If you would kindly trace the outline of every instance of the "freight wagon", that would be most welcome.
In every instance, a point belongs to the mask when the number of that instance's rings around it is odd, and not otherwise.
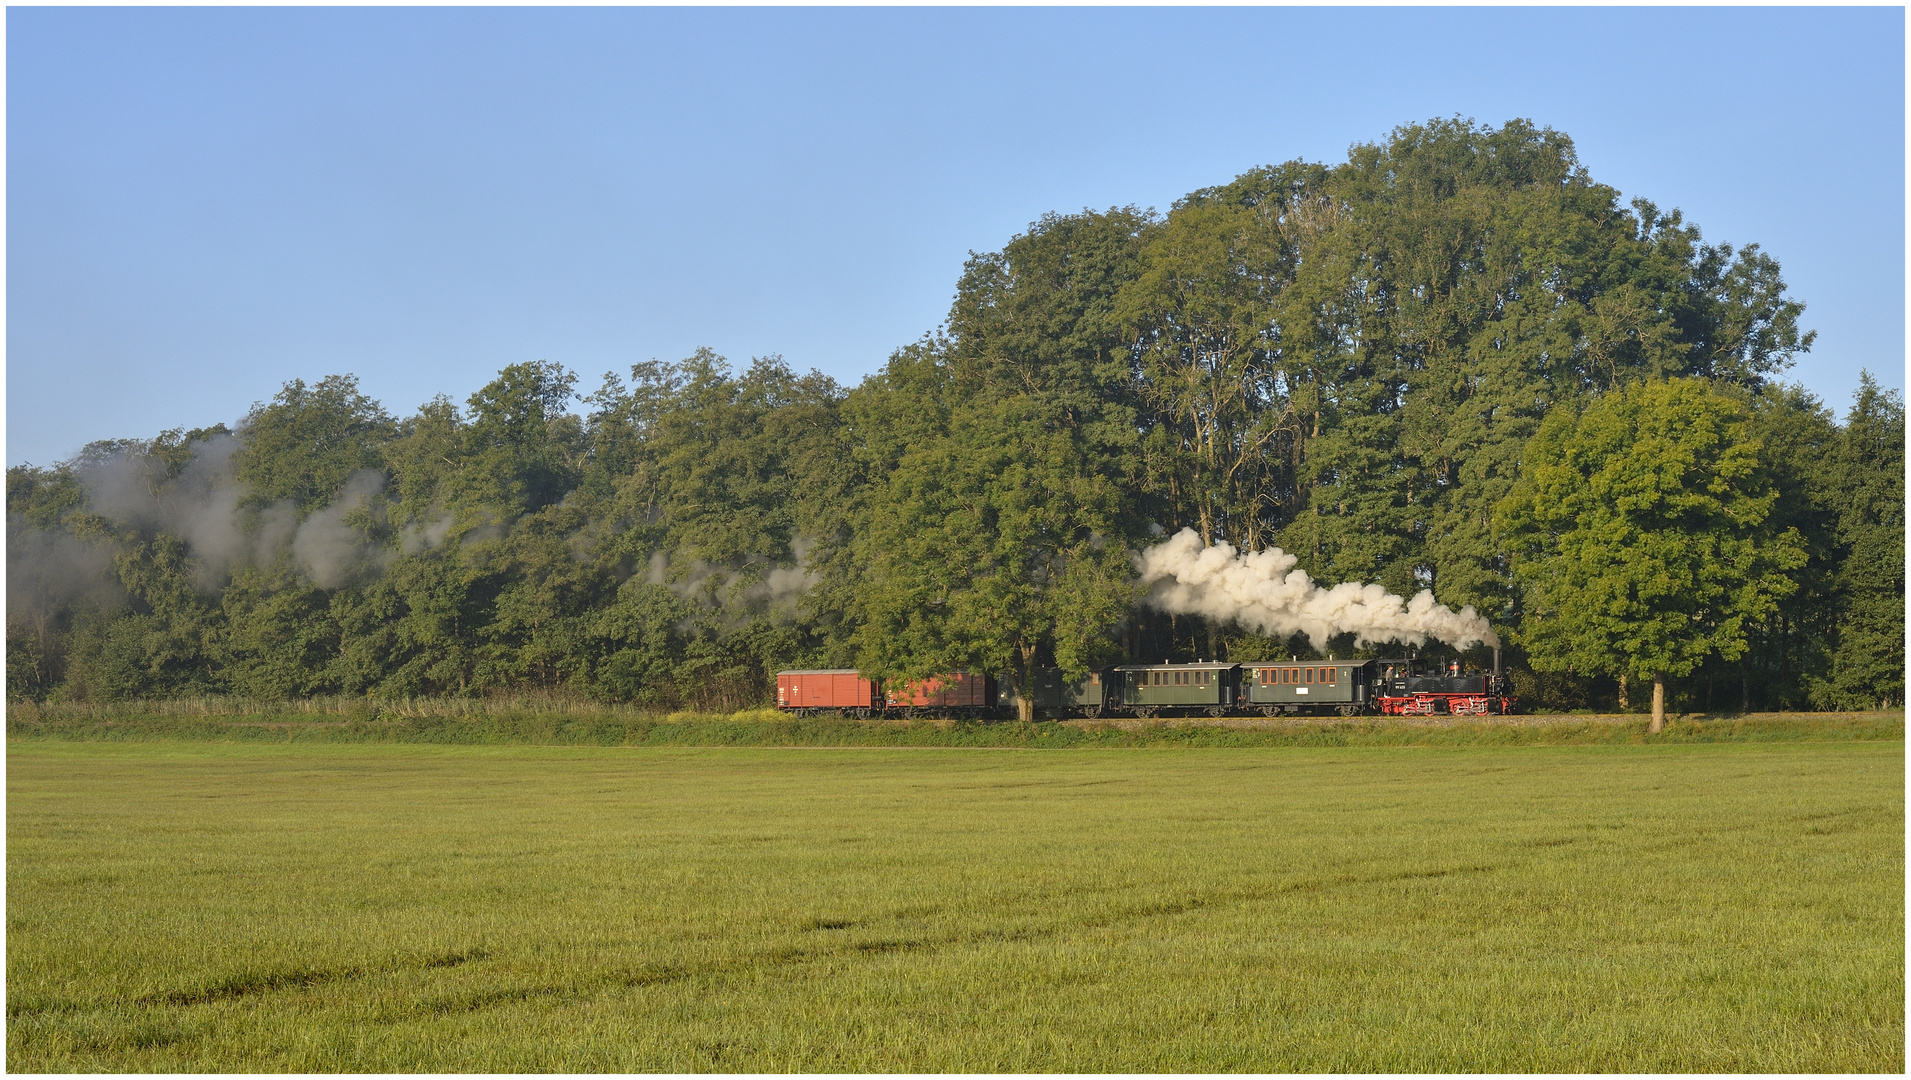
[[[867,718],[883,707],[884,700],[875,681],[860,677],[856,671],[844,669],[782,671],[777,673],[777,708],[805,716],[827,711]]]
[[[885,688],[884,703],[886,709],[908,716],[924,713],[979,717],[987,714],[995,707],[997,698],[996,679],[985,674],[955,673],[922,680],[893,689]]]

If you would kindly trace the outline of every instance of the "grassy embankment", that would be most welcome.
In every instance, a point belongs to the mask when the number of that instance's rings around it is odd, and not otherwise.
[[[794,719],[767,708],[728,714],[686,713],[656,714],[629,707],[592,705],[553,699],[489,701],[439,700],[383,704],[359,698],[261,704],[211,698],[109,705],[12,705],[7,711],[9,739],[76,741],[168,741],[365,743],[482,745],[983,747],[1056,748],[1168,746],[1478,746],[1639,744],[1649,741],[1643,716],[1395,717],[1043,722],[1032,724],[997,721]],[[1674,718],[1654,743],[1903,740],[1904,712],[1895,713],[1695,715]]]
[[[8,755],[7,1065],[14,1070],[1603,1070],[1900,1071],[1904,1068],[1904,747],[1901,741],[1513,748],[1201,749],[1057,753],[76,742],[12,739]]]

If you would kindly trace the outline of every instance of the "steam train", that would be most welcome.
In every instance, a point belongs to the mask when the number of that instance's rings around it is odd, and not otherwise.
[[[1499,672],[1497,652],[1493,672],[1463,670],[1459,662],[1432,664],[1409,657],[1395,659],[1168,663],[1107,667],[1070,681],[1057,669],[1037,669],[1029,687],[1020,687],[1014,677],[960,672],[889,688],[847,669],[786,671],[777,673],[777,709],[803,716],[827,712],[854,717],[936,715],[983,717],[1016,714],[1024,696],[1032,701],[1037,717],[1137,717],[1261,715],[1491,715],[1512,713],[1517,704],[1508,679]]]

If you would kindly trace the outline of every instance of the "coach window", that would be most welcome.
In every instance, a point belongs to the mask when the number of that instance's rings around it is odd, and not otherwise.
[[[1330,668],[1323,670],[1324,681],[1329,684],[1336,684],[1337,669]]]
[[[1315,669],[1311,668],[1304,669],[1304,676],[1306,684],[1313,684],[1315,681]]]

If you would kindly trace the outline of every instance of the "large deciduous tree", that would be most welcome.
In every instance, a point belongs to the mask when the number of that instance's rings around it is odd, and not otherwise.
[[[1578,415],[1555,410],[1525,451],[1519,482],[1497,509],[1497,522],[1513,554],[1525,604],[1519,637],[1535,667],[1650,679],[1654,686],[1651,731],[1663,728],[1666,678],[1688,674],[1714,653],[1733,661],[1746,650],[1747,624],[1768,614],[1795,586],[1788,574],[1806,561],[1797,531],[1778,532],[1770,518],[1777,494],[1742,405],[1694,379],[1646,380],[1603,394]]]
[[[1112,630],[1128,613],[1132,597],[1126,548],[1144,526],[1133,505],[1137,423],[1127,340],[1115,308],[1119,291],[1135,277],[1139,251],[1155,223],[1131,209],[1042,219],[998,254],[972,259],[959,286],[946,340],[899,352],[881,376],[853,396],[850,422],[869,483],[856,545],[864,583],[856,601],[858,666],[875,675],[908,678],[974,667],[1014,671],[1026,687],[1044,660],[1077,677],[1112,649]],[[1023,718],[1032,718],[1030,697],[1022,695]]]

